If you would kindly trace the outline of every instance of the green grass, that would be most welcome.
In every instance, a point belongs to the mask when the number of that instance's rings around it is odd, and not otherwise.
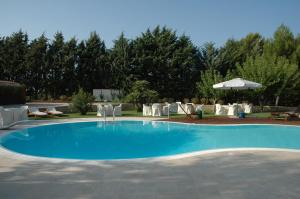
[[[30,117],[30,119],[35,120],[42,120],[61,119],[80,118],[96,118],[96,112],[89,112],[85,115],[80,115],[80,113],[74,113],[66,114],[59,116],[55,116],[37,117]],[[132,110],[128,111],[122,111],[122,117],[143,117],[142,114],[142,112],[138,112],[135,110]],[[266,118],[270,117],[270,112],[266,112],[264,113],[257,113],[247,114],[246,118],[247,117],[264,118]],[[182,118],[187,117],[184,115],[172,114],[171,113],[170,118]],[[223,117],[221,116],[216,116],[212,113],[204,113],[204,117]],[[162,118],[167,118],[167,116],[162,116]]]

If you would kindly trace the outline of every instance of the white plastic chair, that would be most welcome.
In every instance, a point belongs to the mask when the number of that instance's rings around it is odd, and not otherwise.
[[[225,113],[223,106],[220,104],[215,104],[215,115],[224,115],[224,111]]]
[[[246,104],[244,107],[244,112],[250,114],[248,113],[252,113],[253,105],[251,104]]]
[[[112,104],[106,104],[108,105],[104,105],[106,113],[106,116],[112,116],[113,114],[113,108]]]
[[[196,113],[202,111],[203,113],[203,109],[204,105],[202,104],[198,104],[194,105],[195,109],[194,107]]]
[[[100,117],[104,116],[105,115],[104,111],[105,113],[105,109],[103,105],[99,104],[97,106],[97,116]]]
[[[178,104],[176,103],[171,103],[169,108],[171,109],[169,111],[172,113],[177,113],[178,111]]]
[[[169,115],[170,113],[170,108],[171,104],[167,103],[166,102],[166,106],[165,104],[162,108],[162,115]]]
[[[188,114],[192,114],[194,111],[194,104],[192,103],[189,103],[185,104],[185,112]]]
[[[238,105],[236,104],[232,104],[234,105],[229,105],[228,114],[228,116],[237,116],[238,110]]]
[[[154,103],[152,106],[152,116],[159,117],[162,115],[162,109],[161,104],[157,103]]]
[[[151,106],[146,106],[148,105],[143,104],[143,116],[151,116],[152,114],[152,110]]]
[[[114,107],[114,116],[121,116],[122,114],[122,104],[119,105]]]

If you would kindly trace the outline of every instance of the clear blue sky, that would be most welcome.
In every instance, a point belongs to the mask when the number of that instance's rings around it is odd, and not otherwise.
[[[158,25],[165,25],[175,30],[180,34],[184,33],[189,36],[196,45],[201,46],[204,42],[213,41],[218,46],[222,45],[229,38],[234,38],[238,39],[245,36],[248,32],[258,32],[266,37],[270,37],[278,26],[283,23],[290,27],[294,34],[300,33],[300,0],[107,0],[105,1],[97,0],[0,0],[1,5],[0,18],[0,36],[6,36],[20,29],[27,32],[31,39],[38,37],[44,32],[51,39],[56,31],[62,31],[66,39],[74,36],[78,39],[87,39],[91,31],[97,31],[108,47],[112,47],[114,39],[118,37],[122,31],[125,33],[126,37],[133,39],[149,27],[152,28]]]

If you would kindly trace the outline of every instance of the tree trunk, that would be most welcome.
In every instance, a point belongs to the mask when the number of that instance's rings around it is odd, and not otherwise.
[[[278,106],[279,102],[280,96],[276,96],[275,106]]]
[[[264,97],[262,95],[259,97],[259,101],[261,112],[263,112],[264,101]]]

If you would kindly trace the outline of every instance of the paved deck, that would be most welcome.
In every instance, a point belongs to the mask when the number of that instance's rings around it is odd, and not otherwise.
[[[119,199],[156,199],[160,198],[181,199],[185,198],[192,199],[196,198],[207,199],[256,199],[299,199],[300,193],[300,153],[260,151],[233,151],[202,155],[185,158],[169,160],[109,161],[73,161],[51,160],[35,158],[24,158],[17,155],[10,156],[0,152],[0,198],[7,199],[30,198],[80,199],[84,198]],[[28,125],[37,125],[40,121],[35,121]],[[15,128],[24,128],[21,125]]]

